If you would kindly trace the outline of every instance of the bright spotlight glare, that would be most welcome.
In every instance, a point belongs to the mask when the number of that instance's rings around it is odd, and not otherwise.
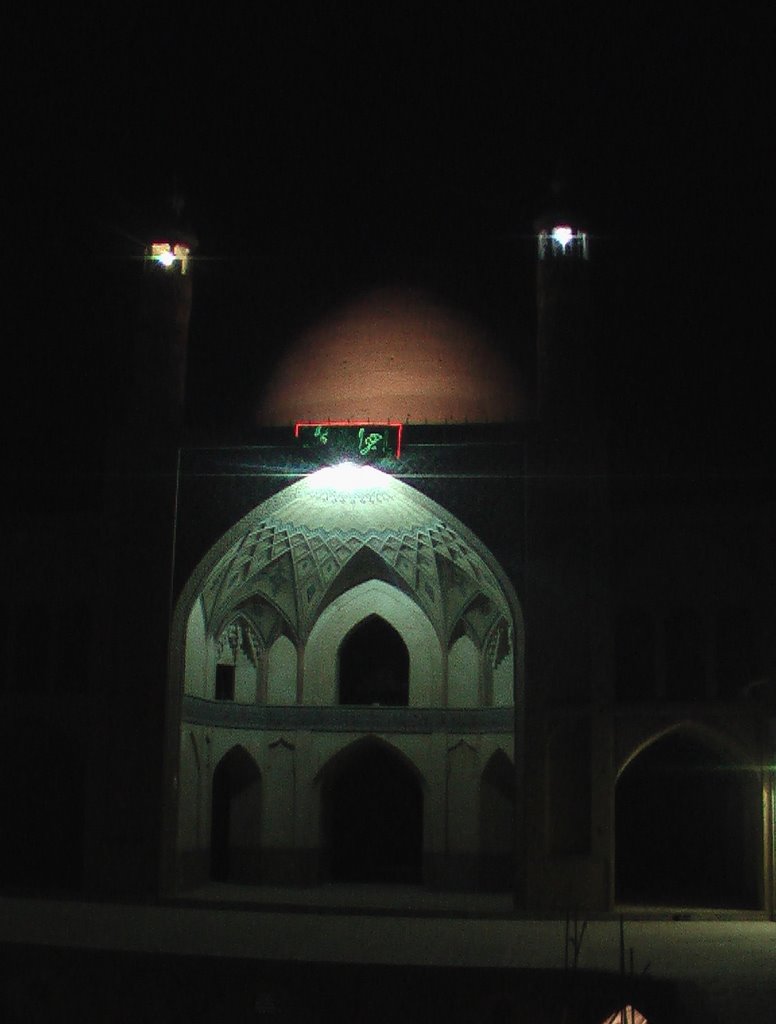
[[[310,486],[317,489],[326,490],[335,490],[342,493],[352,493],[358,491],[381,489],[385,488],[390,483],[390,477],[369,465],[358,465],[350,462],[346,462],[333,466],[325,467],[312,474],[308,479]]]
[[[553,228],[551,235],[554,241],[558,242],[564,250],[574,236],[571,227],[559,225]]]
[[[169,268],[175,261],[175,256],[171,251],[167,250],[162,252],[157,255],[157,261],[167,268]]]

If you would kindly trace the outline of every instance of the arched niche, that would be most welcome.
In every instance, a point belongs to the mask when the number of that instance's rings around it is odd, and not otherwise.
[[[439,637],[448,637],[453,627],[442,592],[447,578],[440,565],[455,576],[456,600],[470,605],[472,597],[491,603],[505,618],[513,652],[509,690],[513,693],[522,680],[523,642],[522,613],[512,585],[490,552],[468,528],[440,505],[397,478],[363,466],[364,484],[339,491],[331,468],[315,472],[278,492],[241,519],[211,547],[193,570],[176,603],[171,631],[169,708],[168,721],[178,722],[187,661],[191,663],[191,680],[200,680],[210,632],[218,631],[248,602],[270,603],[288,627],[280,630],[303,645],[330,605],[339,606],[338,580],[346,583],[349,592],[373,579],[404,593],[409,603],[421,609]],[[352,580],[351,571],[367,548],[385,571],[370,571],[369,579]],[[178,743],[169,738],[170,769],[174,766]],[[186,682],[186,692],[197,696],[200,682]],[[404,637],[404,628],[384,615]],[[268,646],[274,638],[260,630]],[[382,615],[379,607],[365,610]]]
[[[686,906],[756,910],[762,903],[762,785],[759,772],[748,767],[704,731],[683,727],[666,732],[647,744],[627,763],[617,779],[615,794],[615,899],[622,904]]]
[[[338,703],[345,705],[407,706],[409,701],[409,652],[400,634],[380,615],[369,615],[350,630],[341,643],[337,653]]]
[[[515,766],[507,755],[499,748],[489,759],[482,772],[480,784],[479,822],[480,844],[480,888],[487,890],[505,890],[514,886],[515,862]]]
[[[451,707],[477,707],[480,702],[480,653],[471,638],[464,633],[455,640],[448,653],[447,666],[447,704]]]
[[[441,690],[442,658],[439,640],[432,624],[417,604],[401,591],[380,580],[369,580],[342,594],[325,608],[312,630],[305,649],[303,693],[304,703],[322,705],[338,703],[337,684],[338,652],[343,641],[356,625],[371,616],[377,616],[394,629],[407,649],[409,660],[409,706],[428,706],[439,702]]]
[[[270,648],[267,657],[267,703],[271,705],[291,705],[297,702],[297,654],[296,647],[286,635],[281,634],[274,642]]]
[[[375,737],[367,737],[351,744],[332,758],[320,773],[322,872],[324,877],[339,882],[421,883],[423,874],[423,822],[424,798],[422,777],[414,765],[392,745]]]
[[[257,884],[261,879],[262,778],[258,767],[243,746],[239,745],[229,750],[214,769],[212,783],[211,822],[211,850],[210,873],[214,880]]]

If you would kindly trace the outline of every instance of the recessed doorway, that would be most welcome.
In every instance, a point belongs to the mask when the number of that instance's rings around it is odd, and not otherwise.
[[[348,882],[420,884],[422,878],[423,797],[421,784],[414,770],[403,758],[384,743],[367,740],[340,754],[330,768],[323,788],[325,836],[329,878],[333,881]]]

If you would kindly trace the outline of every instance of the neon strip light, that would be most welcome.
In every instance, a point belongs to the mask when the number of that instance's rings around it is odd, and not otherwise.
[[[294,437],[298,439],[301,428],[329,427],[382,427],[395,428],[397,433],[395,456],[399,460],[401,453],[401,445],[403,424],[399,421],[344,420],[325,420],[323,421],[297,421],[294,425]]]

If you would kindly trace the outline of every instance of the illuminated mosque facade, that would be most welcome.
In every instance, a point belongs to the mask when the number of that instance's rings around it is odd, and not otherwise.
[[[4,791],[19,833],[4,852],[10,894],[45,891],[48,876],[58,894],[179,907],[332,906],[342,912],[366,897],[385,914],[412,904],[412,892],[473,901],[519,918],[731,916],[768,923],[773,911],[774,587],[763,562],[770,520],[743,495],[701,502],[611,479],[592,384],[597,370],[586,341],[597,328],[587,286],[596,253],[585,232],[549,218],[537,231],[537,395],[480,326],[421,291],[375,288],[300,334],[263,386],[254,445],[183,444],[180,432],[189,314],[196,261],[182,235],[149,249],[135,354],[137,387],[106,498],[98,601],[93,600],[87,693],[73,693],[66,713],[51,696],[36,723],[37,696],[8,702],[6,755],[16,764],[34,737],[40,765]],[[43,851],[52,819],[61,823],[57,864]],[[58,808],[47,824],[31,805],[54,794]],[[79,767],[49,783],[50,758]],[[619,1021],[616,1005],[594,1019]]]

